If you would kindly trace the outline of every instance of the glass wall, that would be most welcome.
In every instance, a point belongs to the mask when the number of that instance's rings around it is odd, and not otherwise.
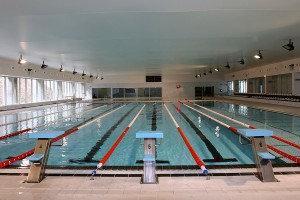
[[[234,89],[234,85],[233,81],[228,81],[227,83],[227,87],[228,95],[233,95]]]
[[[162,98],[162,89],[161,87],[158,87],[154,88],[92,88],[93,98],[105,98],[124,99],[131,99],[142,98],[149,99],[153,98],[157,99],[158,98]]]
[[[248,85],[247,90],[248,88],[248,93],[261,93],[259,94],[265,93],[265,77],[260,77],[258,78],[254,78],[248,79]]]
[[[247,80],[239,80],[239,85],[238,83],[239,87],[238,86],[239,90],[238,92],[241,93],[247,93]]]
[[[19,104],[31,103],[47,101],[53,101],[57,100],[68,99],[69,96],[79,98],[84,98],[86,93],[85,90],[86,88],[84,83],[80,83],[60,81],[39,79],[26,78],[12,77],[6,77],[0,76],[0,106]]]
[[[4,97],[4,77],[0,77],[0,106],[3,106],[5,104]]]

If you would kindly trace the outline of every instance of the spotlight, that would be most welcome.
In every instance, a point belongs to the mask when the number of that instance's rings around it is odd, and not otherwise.
[[[201,74],[197,74],[196,73],[195,78],[197,78],[201,77]]]
[[[214,69],[217,73],[218,72],[220,71],[219,67],[218,67]]]
[[[242,59],[238,62],[242,65],[246,63],[245,62],[243,58],[240,58]]]
[[[76,72],[75,69],[74,67],[73,74],[74,75],[78,73]]]
[[[59,71],[62,72],[64,71],[63,66],[62,68],[62,64]]]
[[[104,79],[102,75],[101,80],[103,80]]]
[[[43,64],[41,66],[42,69],[44,69],[48,67],[49,66],[44,64],[44,60],[43,59]]]
[[[263,57],[260,51],[260,49],[257,55],[256,53],[254,56],[254,58],[259,59],[263,59]]]
[[[86,76],[85,72],[84,74],[84,69],[82,75],[82,76]]]
[[[292,41],[290,40],[292,39],[289,39],[289,43],[287,44],[282,46],[283,48],[289,51],[290,51],[294,50],[294,46]]]
[[[223,67],[230,69],[231,68],[229,64],[227,63],[228,64]]]
[[[94,75],[90,74],[90,78],[93,78],[93,76]]]
[[[99,77],[97,73],[96,79],[99,79]]]
[[[27,61],[21,57],[23,56],[21,54],[20,57],[18,61],[18,64],[25,64]]]
[[[212,70],[210,69],[209,73],[212,74]]]

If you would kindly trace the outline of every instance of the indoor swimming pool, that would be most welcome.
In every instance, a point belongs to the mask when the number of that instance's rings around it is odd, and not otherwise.
[[[256,128],[261,128],[273,130],[275,135],[300,145],[299,125],[300,119],[297,117],[249,108],[242,105],[237,105],[219,102],[198,102],[197,104],[187,103],[180,104],[180,110],[177,102],[165,103],[160,102],[152,103],[130,103],[101,104],[83,104],[63,105],[43,110],[34,110],[7,116],[1,116],[1,119],[11,119],[5,122],[10,124],[1,127],[1,136],[28,128],[33,129],[15,136],[0,140],[0,162],[16,156],[34,148],[36,140],[28,138],[29,133],[48,130],[53,131],[66,131],[83,124],[90,119],[101,118],[66,137],[61,146],[53,145],[51,149],[47,165],[53,167],[73,167],[78,168],[95,167],[145,104],[145,106],[130,129],[105,165],[109,167],[141,167],[144,151],[141,141],[135,138],[138,131],[162,131],[165,137],[160,141],[156,151],[156,166],[179,168],[195,168],[196,164],[188,149],[182,139],[165,107],[166,106],[182,130],[197,154],[207,166],[231,166],[254,165],[254,161],[251,146],[248,140],[241,138],[230,130],[196,111],[190,108],[191,107],[225,123],[237,128],[246,128],[239,124],[224,118],[198,106],[201,106],[245,123],[250,124]],[[271,138],[267,138],[267,143],[287,153],[299,158],[300,150],[287,144]],[[269,149],[269,152],[276,156],[275,164],[286,165],[296,163]],[[29,163],[25,159],[12,164],[13,167],[24,166]],[[12,123],[24,118],[29,120],[16,123]],[[47,115],[30,119],[29,118],[42,115]]]

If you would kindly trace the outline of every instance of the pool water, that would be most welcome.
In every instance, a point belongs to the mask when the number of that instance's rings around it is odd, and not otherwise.
[[[141,166],[144,148],[139,139],[135,139],[135,134],[139,131],[161,131],[164,135],[162,142],[157,146],[156,155],[157,165],[166,166],[192,166],[196,165],[194,160],[162,103],[146,103],[145,107],[105,165],[108,166]],[[48,161],[48,165],[55,166],[96,166],[129,124],[145,103],[128,103],[117,111],[110,114],[66,137],[62,146],[52,146]],[[166,103],[166,105],[185,134],[198,156],[204,161],[206,165],[235,165],[254,164],[251,147],[245,139],[240,145],[239,136],[228,129],[205,117],[187,107],[182,105],[179,113],[177,109],[177,104],[170,103]],[[294,132],[298,127],[299,123],[293,127],[284,128],[273,122],[269,123],[270,119],[282,118],[282,114],[260,111],[250,108],[244,108],[243,113],[238,105],[234,105],[217,102],[210,102],[208,103],[201,103],[201,105],[259,128],[265,128],[279,131],[283,138],[298,137]],[[44,130],[59,130],[66,131],[92,117],[99,116],[103,113],[109,110],[118,108],[122,104],[113,104],[89,111],[92,107],[80,104],[80,108],[75,109],[65,112],[68,114],[58,113],[51,117],[47,115],[45,121],[49,121],[64,116],[72,115],[70,118],[32,130],[34,132]],[[30,132],[0,141],[0,161],[6,160],[9,157],[13,157],[34,148],[35,140],[27,138]],[[299,156],[299,150],[286,145],[280,144],[272,139],[267,139],[270,144]],[[277,157],[276,162],[281,163],[291,163],[291,161],[271,151]],[[226,120],[211,114],[214,117],[222,121],[238,128],[245,128]],[[299,118],[283,115],[287,121],[298,122]],[[19,130],[25,127],[26,122],[15,125],[15,130]],[[43,119],[38,118],[37,122],[29,122],[35,124],[44,123]],[[200,108],[194,107],[199,111],[209,113]],[[220,129],[217,135],[215,130],[218,125]],[[16,166],[21,165],[21,161],[14,164]],[[88,112],[80,114],[83,110]],[[262,115],[261,112],[267,112]]]

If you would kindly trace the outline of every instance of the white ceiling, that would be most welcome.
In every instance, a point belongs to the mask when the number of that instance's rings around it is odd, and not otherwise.
[[[0,7],[0,57],[13,59],[17,62],[20,52],[30,63],[41,64],[43,60],[51,67],[59,69],[61,64],[70,72],[75,68],[80,72],[84,69],[86,73],[106,75],[127,74],[192,74],[199,73],[219,65],[223,73],[228,71],[225,67],[227,60],[232,67],[231,71],[300,57],[300,0],[247,0],[150,0],[50,0],[46,1],[38,0],[1,0]],[[291,38],[294,42],[296,50],[289,52],[281,47]],[[253,56],[258,50],[262,50],[264,60],[254,60]],[[247,64],[241,65],[236,62],[243,56]]]

